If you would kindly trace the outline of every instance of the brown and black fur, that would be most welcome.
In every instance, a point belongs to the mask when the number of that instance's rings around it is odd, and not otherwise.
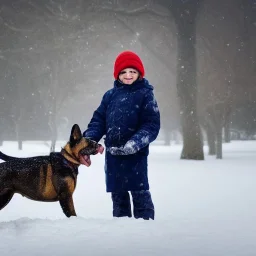
[[[60,152],[54,152],[47,156],[40,156],[25,158],[17,158],[6,155],[0,152],[0,159],[7,161],[0,164],[0,210],[4,208],[10,201],[15,193],[18,193],[32,200],[47,202],[52,202],[59,201],[60,204],[64,213],[67,217],[76,216],[72,195],[76,187],[80,154],[87,155],[96,154],[98,145],[97,143],[81,136],[82,135],[79,126],[75,124],[72,128],[69,142],[65,146]]]

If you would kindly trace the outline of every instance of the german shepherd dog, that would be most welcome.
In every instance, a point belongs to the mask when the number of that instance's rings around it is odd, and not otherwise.
[[[76,215],[72,196],[76,186],[79,165],[81,164],[79,160],[81,156],[88,161],[87,167],[90,165],[90,155],[99,153],[98,149],[101,145],[93,141],[82,136],[81,130],[76,123],[72,128],[69,142],[62,148],[61,152],[53,152],[46,156],[39,156],[24,158],[19,158],[6,155],[0,152],[0,159],[1,159],[7,162],[0,163],[0,210],[4,208],[10,201],[15,193],[18,193],[32,200],[47,202],[52,202],[59,201],[61,207],[64,213],[68,217]]]

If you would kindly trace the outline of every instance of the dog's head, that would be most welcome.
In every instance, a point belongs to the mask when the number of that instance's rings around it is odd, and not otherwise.
[[[62,151],[62,153],[66,159],[74,163],[78,164],[82,163],[80,162],[80,158],[81,156],[85,160],[84,164],[88,166],[90,166],[91,162],[90,161],[90,155],[98,154],[98,150],[100,146],[101,145],[96,142],[87,138],[83,137],[80,128],[77,124],[74,124],[71,130],[70,138],[68,143],[66,145]]]

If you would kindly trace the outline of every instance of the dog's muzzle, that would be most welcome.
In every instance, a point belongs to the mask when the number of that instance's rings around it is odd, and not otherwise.
[[[88,139],[87,138],[88,145],[87,147],[81,150],[80,150],[79,154],[81,155],[82,159],[82,164],[86,165],[88,168],[91,164],[90,155],[95,155],[99,153],[102,154],[104,151],[104,147],[96,142],[92,140]]]
[[[103,153],[102,148],[104,149],[101,144],[99,144],[96,142],[92,140],[88,139],[86,139],[88,144],[88,146],[87,147],[80,150],[79,154],[83,156],[88,155],[94,155],[98,153]]]

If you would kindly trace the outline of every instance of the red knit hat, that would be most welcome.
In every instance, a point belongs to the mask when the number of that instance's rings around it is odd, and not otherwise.
[[[143,64],[139,56],[133,52],[131,51],[124,51],[118,55],[115,61],[114,68],[114,78],[118,80],[118,76],[121,71],[126,68],[133,68],[139,71],[141,77],[143,78],[145,74],[145,72]]]

